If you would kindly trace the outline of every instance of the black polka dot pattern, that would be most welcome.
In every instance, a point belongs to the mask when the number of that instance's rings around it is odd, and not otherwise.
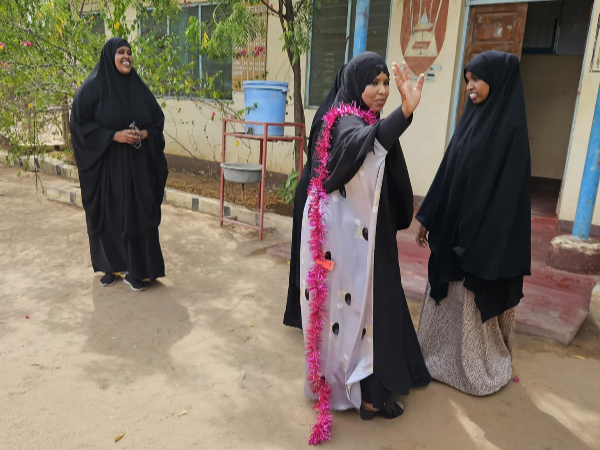
[[[309,290],[307,287],[305,290],[305,296],[306,300],[309,300]]]
[[[368,231],[367,227],[364,227],[362,230],[362,235],[364,239],[368,241]]]
[[[331,253],[330,251],[326,251],[325,255],[325,259],[327,260],[331,260]]]
[[[348,306],[350,306],[351,302],[351,295],[350,293],[346,293],[345,296],[345,301]]]
[[[333,324],[332,329],[333,333],[337,336],[339,333],[339,322],[338,324],[337,322]]]
[[[339,191],[340,195],[344,198],[346,198],[346,191],[345,186],[341,186],[343,187],[339,189]]]

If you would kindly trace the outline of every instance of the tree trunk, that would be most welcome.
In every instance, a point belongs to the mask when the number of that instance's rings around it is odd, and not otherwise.
[[[293,73],[293,93],[294,115],[293,122],[300,124],[305,124],[305,117],[302,96],[302,82],[300,58],[296,58],[292,49],[288,47],[287,52],[288,57]],[[283,10],[284,1],[286,12],[279,17],[283,33],[287,31],[294,33],[294,27],[295,13],[292,0],[279,0],[279,11]],[[300,166],[299,162],[301,149],[301,141],[295,141],[294,149],[295,165],[295,170],[298,170]],[[295,128],[295,136],[298,137],[302,135],[301,128]]]
[[[305,124],[305,118],[301,87],[301,68],[299,59],[294,63],[292,64],[293,76],[293,92],[294,114],[294,122],[296,123]],[[295,163],[295,169],[298,170],[300,166],[300,162],[301,142],[296,140],[294,149]],[[295,136],[301,136],[301,128],[297,128]],[[305,134],[308,135],[308,130]]]
[[[66,147],[71,147],[69,138],[70,132],[70,116],[68,106],[68,100],[66,96],[61,105],[62,109],[61,115],[63,140]]]

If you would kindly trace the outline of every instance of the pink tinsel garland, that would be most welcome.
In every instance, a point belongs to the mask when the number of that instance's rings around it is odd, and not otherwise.
[[[316,445],[330,440],[332,418],[330,408],[331,389],[325,377],[321,374],[320,365],[321,337],[327,316],[325,308],[327,297],[327,276],[328,270],[324,265],[318,263],[324,261],[324,246],[326,239],[326,228],[323,220],[322,213],[327,202],[327,195],[323,185],[329,174],[327,166],[331,141],[331,132],[334,124],[341,116],[356,115],[370,125],[374,124],[378,119],[374,111],[362,111],[354,105],[341,104],[331,108],[323,118],[324,123],[321,134],[315,148],[317,166],[316,170],[317,176],[311,179],[308,192],[310,237],[309,244],[312,261],[312,266],[308,273],[307,283],[310,296],[310,318],[307,330],[306,349],[306,354],[308,369],[307,379],[313,393],[320,395],[314,407],[317,412],[316,421],[308,444]]]

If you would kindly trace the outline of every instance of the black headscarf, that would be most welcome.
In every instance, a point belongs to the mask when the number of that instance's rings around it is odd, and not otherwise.
[[[523,276],[530,274],[531,249],[530,200],[528,190],[530,175],[530,155],[523,89],[518,58],[514,55],[490,50],[476,56],[465,69],[465,75],[469,71],[490,85],[489,97],[482,105],[468,102],[430,189],[417,215],[417,219],[428,229],[431,252],[429,263],[429,280],[432,298],[439,302],[447,295],[449,282],[464,280],[465,287],[473,292],[484,322],[519,303],[522,296]]]
[[[132,67],[130,74],[120,74],[115,64],[115,54],[120,47],[130,47],[128,42],[120,38],[112,38],[106,42],[102,50],[100,60],[75,96],[71,116],[71,131],[76,160],[79,171],[83,205],[85,209],[89,235],[97,235],[107,223],[125,238],[146,235],[150,229],[158,227],[161,218],[160,209],[168,172],[166,159],[163,152],[165,144],[163,133],[164,115],[153,94]],[[148,131],[148,138],[142,141],[142,148],[136,149],[130,145],[113,142],[114,133],[128,128],[133,121],[139,129]]]
[[[375,140],[378,136],[381,120],[372,125],[368,125],[359,117],[352,115],[341,118],[333,128],[328,164],[330,174],[324,184],[327,194],[337,190],[343,190],[345,185],[354,177],[362,165],[367,154],[374,151]],[[344,72],[342,87],[336,97],[334,105],[345,104],[354,104],[364,110],[368,109],[363,100],[362,95],[366,87],[382,72],[389,76],[389,71],[383,58],[375,52],[365,52],[352,59],[348,64]],[[392,206],[398,211],[396,229],[403,229],[408,227],[412,221],[413,211],[413,193],[405,160],[397,139],[391,148],[385,149],[389,151],[386,159],[386,176],[388,187],[397,203]]]
[[[348,64],[344,74],[343,83],[343,87],[336,96],[334,104],[338,104],[342,103],[349,104],[354,104],[364,110],[370,109],[365,104],[362,98],[362,95],[366,87],[373,82],[373,80],[383,72],[390,78],[390,74],[387,65],[382,57],[378,54],[374,52],[365,52],[353,58]]]

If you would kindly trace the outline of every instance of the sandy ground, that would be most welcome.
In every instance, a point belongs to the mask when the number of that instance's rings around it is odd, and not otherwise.
[[[314,417],[310,402],[303,398],[303,353],[302,334],[281,324],[287,289],[288,264],[265,253],[266,248],[282,240],[273,234],[261,245],[252,232],[234,228],[220,228],[212,217],[164,206],[161,239],[167,266],[167,277],[144,293],[134,293],[123,282],[105,289],[91,270],[83,210],[49,201],[36,193],[33,174],[16,175],[16,169],[0,166],[0,449],[305,449]],[[362,422],[355,411],[334,414],[333,440],[324,447],[334,449],[400,449],[567,450],[600,448],[600,330],[589,319],[571,347],[518,335],[513,372],[521,379],[488,398],[473,398],[437,383],[406,396],[406,413],[399,420]],[[419,300],[409,301],[414,320],[418,318]],[[61,179],[43,175],[45,185],[65,183]],[[117,444],[113,439],[126,434]]]

